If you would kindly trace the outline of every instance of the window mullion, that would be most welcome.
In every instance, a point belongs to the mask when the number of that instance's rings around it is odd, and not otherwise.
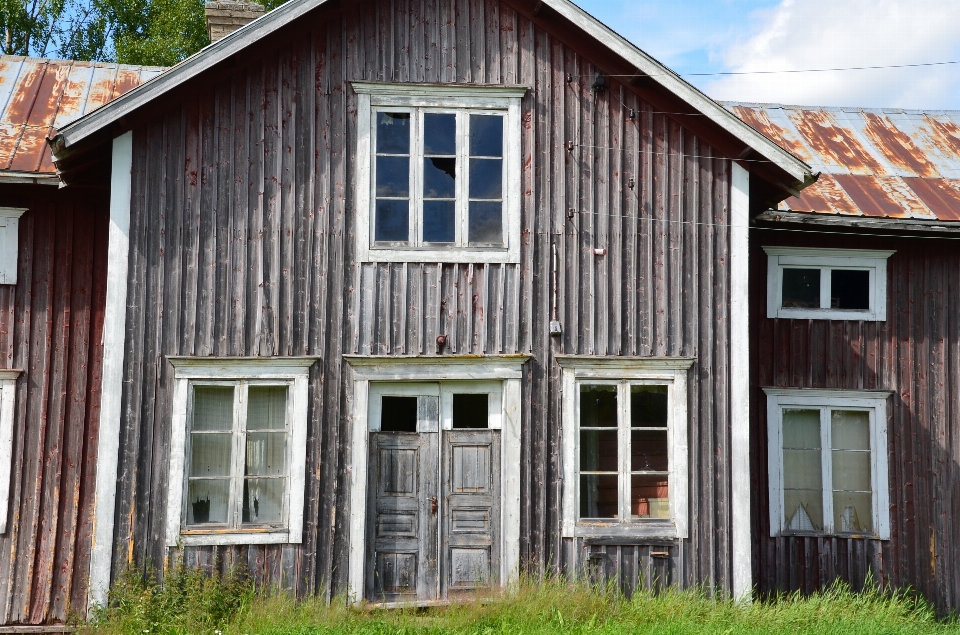
[[[831,309],[831,270],[828,268],[821,268],[820,281],[820,307],[823,309]]]
[[[411,161],[411,171],[410,212],[411,216],[410,229],[410,244],[418,247],[423,245],[422,219],[423,213],[423,173],[424,151],[423,122],[424,112],[423,108],[413,108],[411,119],[412,124],[410,153]]]
[[[233,425],[233,455],[231,480],[230,511],[231,515],[230,526],[237,529],[241,526],[241,512],[243,501],[243,468],[245,460],[245,440],[244,423],[246,419],[247,391],[247,382],[238,382],[236,386],[235,395]]]
[[[469,168],[469,112],[461,110],[456,113],[456,148],[457,158],[456,201],[455,205],[456,215],[456,245],[462,247],[468,245],[468,224]]]
[[[619,464],[619,514],[621,521],[627,521],[631,518],[630,507],[631,484],[630,463],[631,459],[630,436],[629,388],[627,382],[620,382],[618,389],[619,404],[618,413],[618,440],[620,459]]]
[[[831,533],[835,532],[833,511],[832,446],[832,436],[830,426],[830,408],[826,407],[820,409],[821,433],[823,488],[823,496],[824,532]]]

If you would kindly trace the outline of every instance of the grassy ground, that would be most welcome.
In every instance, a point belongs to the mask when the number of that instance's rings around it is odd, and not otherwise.
[[[221,635],[393,635],[435,635],[461,633],[480,635],[569,633],[580,634],[767,634],[960,634],[960,623],[938,621],[930,607],[916,597],[875,593],[854,594],[838,586],[812,598],[788,597],[772,602],[744,605],[711,599],[700,593],[676,591],[657,596],[639,594],[628,601],[614,592],[553,580],[537,583],[524,581],[493,601],[425,610],[365,610],[349,608],[339,601],[330,606],[316,599],[297,603],[286,597],[259,595],[242,576],[212,580],[196,573],[182,571],[168,577],[165,588],[143,581],[140,575],[127,575],[114,587],[110,607],[101,613],[89,631],[98,635],[130,634],[135,635],[188,634]]]

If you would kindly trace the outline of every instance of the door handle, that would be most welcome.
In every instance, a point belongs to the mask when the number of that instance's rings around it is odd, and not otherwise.
[[[438,500],[436,496],[432,497],[431,497],[430,501],[431,509],[431,514],[433,515],[437,515],[438,509]]]

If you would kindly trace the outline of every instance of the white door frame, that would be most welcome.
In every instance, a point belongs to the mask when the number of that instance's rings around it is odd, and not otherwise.
[[[370,382],[412,382],[433,383],[451,381],[503,381],[502,413],[501,526],[502,545],[501,558],[501,584],[505,586],[518,577],[520,562],[520,492],[522,367],[530,355],[507,355],[509,356],[385,357],[343,356],[353,373],[352,420],[350,498],[350,542],[348,580],[351,602],[363,601],[366,549],[365,538],[367,515],[367,473],[369,430],[368,418]]]

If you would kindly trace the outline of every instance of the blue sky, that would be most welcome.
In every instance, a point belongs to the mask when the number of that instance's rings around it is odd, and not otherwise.
[[[575,0],[578,4],[678,73],[711,73],[911,64],[960,60],[960,0]],[[927,67],[819,73],[686,77],[690,81],[716,99],[819,105],[940,109],[960,109],[960,64]]]

